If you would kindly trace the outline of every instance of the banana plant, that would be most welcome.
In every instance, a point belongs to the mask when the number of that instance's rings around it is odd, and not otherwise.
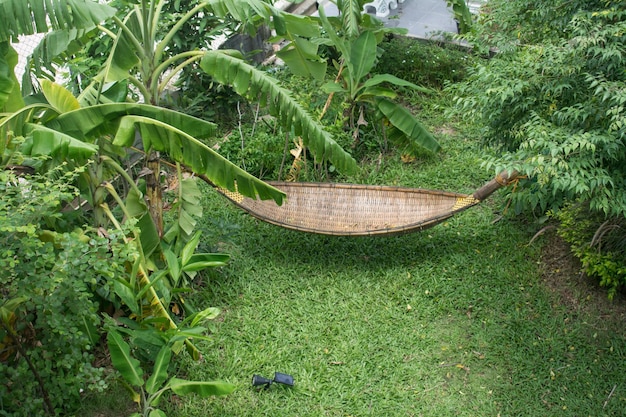
[[[204,397],[230,394],[236,387],[232,384],[220,381],[191,381],[174,376],[170,377],[172,356],[181,340],[180,334],[171,338],[165,343],[159,342],[160,338],[158,334],[149,334],[140,329],[125,330],[138,345],[143,340],[149,340],[151,345],[155,342],[162,344],[154,359],[151,369],[147,369],[146,360],[142,361],[132,354],[140,348],[132,349],[117,328],[111,326],[107,333],[107,342],[112,363],[121,376],[134,402],[138,404],[140,411],[132,414],[131,417],[163,417],[167,415],[158,407],[162,398],[168,391],[180,396],[194,394]],[[215,317],[219,311],[215,309],[208,309],[190,318],[189,334],[198,337],[206,330],[198,325],[200,321]]]
[[[359,125],[367,123],[365,116],[367,107],[374,109],[376,118],[385,126],[389,126],[386,132],[387,137],[398,145],[414,150],[422,148],[435,152],[440,149],[440,145],[421,123],[404,107],[394,101],[398,94],[390,86],[410,88],[428,94],[429,90],[389,74],[370,75],[377,61],[378,45],[386,34],[392,30],[383,28],[379,22],[370,21],[371,17],[356,17],[352,10],[359,0],[340,2],[346,11],[343,18],[326,17],[322,7],[319,12],[321,24],[327,37],[318,39],[318,42],[336,48],[341,56],[336,64],[338,74],[335,81],[324,84],[321,88],[332,96],[337,93],[345,97],[348,104],[347,114],[349,127],[353,132],[353,138],[358,139]],[[349,30],[342,30],[347,18],[350,23]]]
[[[339,169],[347,171],[356,169],[356,161],[332,139],[314,119],[272,77],[260,71],[250,71],[242,59],[224,51],[187,51],[171,56],[167,55],[168,46],[172,43],[183,24],[196,14],[210,12],[219,17],[231,16],[249,28],[261,22],[271,23],[280,36],[293,38],[301,33],[308,34],[311,28],[289,15],[260,0],[247,0],[236,2],[225,0],[197,2],[165,32],[161,26],[161,12],[166,0],[140,0],[124,18],[112,17],[119,28],[117,33],[98,27],[114,39],[113,48],[101,74],[93,80],[97,91],[102,91],[109,82],[128,80],[140,93],[144,103],[158,106],[161,95],[171,80],[184,68],[205,59],[208,54],[229,56],[220,60],[221,67],[202,65],[203,69],[213,75],[224,74],[229,82],[237,85],[239,90],[248,85],[248,97],[256,98],[257,92],[271,98],[271,110],[280,116],[288,128],[295,124],[302,134],[305,144],[310,144],[319,160],[328,159]],[[138,117],[127,117],[116,138],[119,144],[130,145],[133,129],[141,131],[142,135],[159,133],[159,137],[143,138],[146,155],[171,151],[180,157],[177,162],[195,168],[207,161],[205,149],[200,156],[194,152],[179,152],[183,149],[199,149],[194,132],[186,132],[175,125],[170,127],[167,123],[157,123],[161,118],[157,110],[152,113],[157,121]],[[59,1],[28,0],[29,8],[20,0],[3,0],[8,16],[19,11],[32,25],[14,28],[14,33],[31,33],[35,21],[39,25],[49,12],[54,17],[50,26],[41,25],[36,27],[41,33],[50,27],[69,32],[73,25],[87,30],[112,14],[110,8],[97,8],[96,3],[86,0],[71,0],[75,17],[62,19],[53,13],[66,4]],[[233,190],[236,182],[239,192],[252,197],[273,198],[280,204],[280,197],[276,198],[276,191],[257,193],[258,189],[270,189],[258,183],[251,187],[249,181],[240,182],[242,178],[232,172],[234,165],[222,162],[206,168],[209,179],[219,185]],[[113,125],[108,108],[103,112],[96,102],[96,109],[80,109],[65,117],[70,124],[83,122],[84,117],[96,117],[95,123]],[[148,204],[161,207],[159,191],[148,190]],[[160,223],[161,213],[153,213],[160,235],[164,232]],[[157,176],[161,170],[157,158],[151,174]],[[16,82],[6,82],[6,91],[15,91]],[[222,176],[222,181],[213,181],[212,174]],[[78,19],[80,12],[91,19]],[[0,40],[9,39],[9,31]],[[176,143],[172,145],[167,143],[173,137]],[[150,183],[159,186],[158,178]],[[3,84],[0,79],[0,99]],[[95,104],[86,102],[78,100],[82,104]],[[57,44],[58,49],[66,44]],[[19,102],[16,107],[22,109]],[[188,146],[187,142],[195,142]]]
[[[93,82],[102,86],[106,83],[127,80],[138,90],[144,102],[159,106],[161,96],[173,78],[185,68],[198,63],[203,70],[220,82],[235,87],[236,91],[253,100],[266,101],[272,113],[278,115],[286,128],[294,128],[311,147],[319,160],[330,159],[338,169],[345,171],[353,170],[356,166],[354,159],[334,141],[312,117],[268,74],[258,70],[243,61],[242,57],[231,51],[185,51],[172,56],[167,55],[168,48],[183,25],[198,13],[210,12],[219,17],[229,16],[241,22],[243,26],[252,26],[261,22],[272,25],[279,34],[293,38],[302,32],[307,33],[309,25],[293,23],[293,17],[260,0],[223,1],[199,1],[178,19],[174,25],[165,32],[161,26],[162,12],[166,0],[141,0],[123,19],[113,16],[118,29],[117,33],[107,32],[114,40],[112,50],[102,72]],[[162,221],[162,199],[161,184],[158,177],[161,171],[159,152],[166,152],[167,140],[144,138],[144,149],[151,165],[146,180],[146,195],[150,212],[161,236],[164,232]],[[156,134],[155,129],[163,129],[165,125],[157,126],[154,122],[139,118],[127,118],[123,128],[127,133],[126,137],[117,136],[115,143],[129,146],[134,139],[133,130],[140,130],[142,137]],[[184,146],[189,150],[179,162],[195,168],[193,147]],[[234,190],[236,181],[227,181],[225,188]],[[241,188],[243,184],[236,180],[239,191],[246,196],[247,190]],[[214,165],[214,175],[223,170],[224,166]]]
[[[299,133],[319,160],[328,159],[339,169],[346,171],[356,169],[356,163],[275,79],[243,61],[242,56],[232,51],[187,51],[171,56],[167,55],[168,48],[182,25],[196,13],[212,13],[219,17],[229,15],[249,28],[260,22],[271,24],[278,33],[291,38],[307,32],[296,24],[286,22],[285,13],[260,0],[216,0],[195,2],[168,30],[161,29],[162,9],[166,0],[140,0],[124,18],[114,16],[115,10],[89,0],[0,0],[0,7],[12,26],[10,31],[0,31],[0,106],[4,111],[0,116],[1,150],[4,164],[16,157],[40,170],[65,164],[70,168],[80,165],[88,166],[80,180],[81,198],[88,203],[96,226],[113,226],[122,230],[125,222],[132,220],[142,232],[128,238],[139,253],[129,278],[116,284],[118,295],[140,320],[154,319],[162,329],[177,329],[177,323],[170,310],[161,277],[169,276],[174,285],[193,275],[199,269],[225,262],[202,254],[198,257],[183,257],[187,242],[194,242],[193,217],[199,215],[198,200],[185,193],[177,208],[179,219],[169,230],[162,226],[161,154],[167,155],[169,166],[205,177],[218,186],[254,198],[271,199],[280,205],[285,197],[283,193],[249,174],[221,156],[205,144],[216,134],[216,124],[158,106],[160,97],[170,80],[185,67],[196,64],[219,81],[233,86],[237,92],[266,104],[285,126]],[[13,71],[18,58],[9,43],[11,36],[54,29],[55,37],[47,37],[44,58],[61,60],[72,49],[63,39],[75,46],[81,36],[72,31],[80,29],[82,34],[93,34],[94,27],[113,38],[113,47],[101,73],[95,77],[91,86],[78,97],[53,82],[41,80],[38,87],[42,93],[24,100]],[[132,155],[147,155],[146,169],[136,176],[128,167]],[[141,103],[132,102],[124,93],[123,83],[130,83],[142,97]],[[99,24],[106,18],[112,18],[119,29],[112,32]],[[116,210],[110,205],[112,201],[123,210]],[[189,191],[192,187],[186,181],[183,186]],[[145,171],[145,192],[141,187]],[[54,52],[54,46],[67,50]],[[114,184],[126,184],[119,190]],[[107,97],[107,90],[116,92]]]

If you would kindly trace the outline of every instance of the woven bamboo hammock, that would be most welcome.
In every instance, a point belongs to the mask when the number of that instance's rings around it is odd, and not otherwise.
[[[260,220],[285,228],[312,233],[341,236],[393,235],[423,230],[436,225],[460,212],[478,204],[500,188],[509,184],[516,178],[516,173],[510,174],[503,172],[470,195],[441,191],[400,187],[327,183],[267,182],[285,193],[287,197],[285,202],[279,207],[273,200],[258,200],[245,197],[238,193],[220,189],[219,191],[241,208]]]

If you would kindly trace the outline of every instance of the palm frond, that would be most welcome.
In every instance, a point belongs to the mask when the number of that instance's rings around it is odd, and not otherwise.
[[[146,104],[130,103],[109,103],[83,108],[65,113],[48,123],[47,126],[82,139],[111,133],[110,127],[115,125],[121,116],[130,115],[137,115],[152,118],[167,123],[200,139],[213,137],[216,132],[216,125],[210,122],[172,110]]]

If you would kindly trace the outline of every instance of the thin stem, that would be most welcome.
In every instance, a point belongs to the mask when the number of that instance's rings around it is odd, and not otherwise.
[[[101,160],[110,166],[124,178],[132,189],[136,191],[138,195],[142,195],[142,193],[137,186],[126,170],[122,167],[113,159],[107,156],[101,156]]]
[[[174,76],[176,76],[184,67],[197,60],[202,58],[204,55],[204,51],[188,51],[176,55],[167,59],[167,60],[157,66],[154,71],[153,78],[149,87],[151,91],[155,91],[156,95],[160,93]],[[190,57],[175,67],[168,76],[164,78],[159,87],[158,85],[160,76],[170,65],[179,60],[186,57]]]
[[[171,79],[178,75],[178,73],[182,71],[186,66],[201,58],[203,56],[196,56],[189,58],[174,68],[162,81],[158,89],[159,97],[168,85],[170,83]]]
[[[102,32],[104,32],[106,35],[115,40],[117,37],[117,35],[115,33],[104,26],[100,25],[95,26]]]
[[[143,96],[146,103],[151,104],[151,98],[152,96],[149,91],[144,84],[142,84],[140,80],[133,76],[129,76],[128,79],[132,84],[140,90],[140,92]]]
[[[142,61],[148,58],[145,56],[142,44],[135,36],[129,28],[125,24],[125,23],[116,16],[112,16],[117,25],[120,26],[121,31],[125,33],[128,37],[130,42],[132,43],[135,48],[136,52],[141,55],[138,58]]]
[[[324,116],[331,104],[332,100],[334,96],[334,92],[331,92],[328,97],[327,100],[319,117],[318,120],[321,120]],[[345,67],[343,61],[341,65],[335,80],[335,83],[339,82],[342,73]]]

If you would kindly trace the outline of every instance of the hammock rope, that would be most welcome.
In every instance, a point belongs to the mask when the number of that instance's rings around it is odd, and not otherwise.
[[[358,236],[393,235],[419,231],[432,227],[463,211],[480,203],[497,190],[514,182],[519,174],[515,172],[502,172],[471,194],[464,194],[416,188],[368,185],[319,183],[267,182],[285,193],[287,197],[283,205],[279,206],[272,200],[259,200],[246,197],[234,191],[217,188],[219,192],[242,209],[260,220],[285,228],[312,233],[341,236]]]

